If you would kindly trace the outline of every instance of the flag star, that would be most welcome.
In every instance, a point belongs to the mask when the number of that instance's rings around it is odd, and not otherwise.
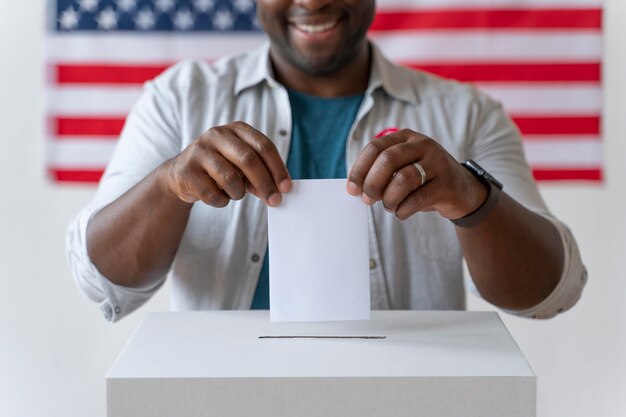
[[[251,0],[234,0],[233,3],[234,8],[241,12],[246,12],[250,11],[253,7],[253,1]]]
[[[261,29],[261,26],[257,16],[255,14],[251,22],[253,27],[257,29]]]
[[[190,10],[184,9],[176,12],[173,18],[173,23],[176,28],[183,31],[191,29],[195,25],[195,20],[193,15]]]
[[[207,13],[208,11],[214,7],[214,0],[194,0],[193,4],[195,9],[203,13]]]
[[[156,0],[155,3],[156,8],[160,11],[164,13],[168,12],[169,11],[174,8],[175,4],[174,5],[174,0]]]
[[[136,26],[143,30],[148,30],[154,27],[156,23],[155,13],[147,7],[145,7],[136,14],[135,21]]]
[[[230,11],[226,10],[220,10],[215,13],[212,24],[216,27],[221,30],[225,30],[233,27],[234,23],[233,17]]]
[[[110,6],[99,13],[98,17],[96,19],[99,28],[106,30],[114,29],[117,25],[118,21],[118,17],[116,12]]]
[[[59,22],[62,29],[70,30],[76,28],[78,25],[80,16],[78,12],[74,8],[70,6],[62,13],[59,19]]]
[[[123,11],[128,13],[134,9],[136,8],[136,0],[116,0],[117,5],[119,10],[123,10]]]
[[[99,2],[98,0],[79,0],[78,2],[81,9],[89,12],[93,12],[98,8]]]

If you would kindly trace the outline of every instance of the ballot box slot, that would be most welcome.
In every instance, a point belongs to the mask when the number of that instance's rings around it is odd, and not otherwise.
[[[377,340],[386,339],[386,336],[335,336],[313,335],[298,335],[296,336],[283,335],[279,336],[259,336],[259,339],[338,339],[342,340],[349,339],[372,340]]]

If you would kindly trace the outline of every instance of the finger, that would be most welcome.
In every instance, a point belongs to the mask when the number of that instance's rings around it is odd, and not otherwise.
[[[291,179],[288,170],[275,145],[267,136],[245,123],[241,122],[235,122],[234,127],[240,137],[257,152],[266,166],[272,177],[277,187],[280,192],[289,192],[291,189]]]
[[[384,208],[388,211],[395,213],[399,205],[405,200],[408,195],[422,185],[422,180],[421,175],[413,164],[409,164],[396,172],[385,189],[383,193],[382,201]]]
[[[252,194],[261,199],[263,199],[260,192],[246,179],[244,177],[244,181],[246,189],[247,192]]]
[[[395,214],[400,220],[404,220],[416,213],[420,211],[424,211],[431,210],[431,208],[437,200],[438,188],[436,181],[431,181],[419,187],[407,195],[407,196],[397,207]]]
[[[246,191],[251,194],[262,200],[265,200],[262,193],[257,190],[246,178],[244,181],[245,183]],[[267,201],[267,204],[273,207],[279,205],[282,200],[282,195],[279,200],[272,201],[271,203]],[[280,194],[275,194],[278,195]]]
[[[383,198],[384,191],[390,183],[395,174],[405,167],[422,158],[425,152],[420,141],[412,141],[410,142],[403,142],[390,147],[381,152],[378,157],[373,163],[363,183],[363,193],[367,195],[372,201],[377,201]]]
[[[224,207],[229,204],[230,198],[223,190],[219,188],[217,184],[208,174],[198,172],[189,180],[183,183],[185,188],[180,192],[185,196],[193,196],[195,200],[199,200],[210,206],[217,207]]]
[[[247,181],[252,185],[257,192],[257,196],[262,199],[270,206],[275,206],[279,204],[282,199],[277,186],[267,167],[261,158],[251,146],[235,134],[232,130],[220,128],[220,140],[215,143],[219,153],[239,170]]]
[[[357,195],[363,192],[363,184],[368,173],[371,167],[381,153],[388,148],[405,140],[403,131],[399,131],[372,141],[364,147],[357,158],[348,175],[348,182],[347,189],[350,194]]]
[[[202,167],[217,184],[228,196],[231,200],[239,200],[244,197],[246,190],[245,184],[241,174],[239,172],[229,161],[219,154],[211,153],[206,157],[201,159]]]

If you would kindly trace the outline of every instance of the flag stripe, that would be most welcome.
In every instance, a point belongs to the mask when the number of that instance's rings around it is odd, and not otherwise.
[[[601,67],[599,62],[583,63],[565,63],[553,62],[531,63],[467,63],[429,64],[406,62],[403,65],[416,69],[420,69],[446,78],[450,78],[465,82],[585,82],[600,81]],[[84,64],[60,64],[56,66],[56,82],[61,85],[68,84],[98,84],[131,85],[141,84],[155,77],[165,70],[170,64],[144,66],[107,64],[101,63],[86,63]]]
[[[512,115],[513,119],[524,135],[598,135],[600,131],[600,115],[595,115],[567,117],[561,116],[556,117],[538,116],[518,116]],[[52,117],[53,133],[60,137],[72,137],[76,136],[87,137],[91,136],[104,137],[117,137],[121,132],[125,120],[125,116],[79,117],[66,116]]]
[[[93,168],[75,169],[71,169],[48,167],[48,176],[54,181],[60,182],[79,183],[98,183],[103,174],[104,170],[103,168],[97,169]]]
[[[585,180],[597,182],[603,181],[602,168],[598,167],[590,169],[582,169],[573,167],[569,169],[550,169],[534,168],[532,171],[535,179],[539,181],[562,181]]]
[[[433,29],[446,30],[481,29],[493,30],[502,28],[531,29],[600,29],[602,22],[602,9],[544,9],[540,10],[524,9],[450,9],[415,11],[408,11],[404,8],[397,11],[386,10],[377,12],[370,30],[374,32],[378,31],[413,30],[429,30]]]
[[[521,83],[513,85],[509,83],[477,83],[476,86],[485,93],[502,103],[505,110],[512,114],[566,116],[572,117],[592,114],[597,115],[602,113],[603,100],[602,87],[600,83],[593,82],[589,83],[547,83],[543,84],[531,83]]]
[[[564,144],[568,147],[578,144],[587,143],[586,147],[592,144],[597,147],[597,149],[600,153],[602,149],[602,140],[600,135],[585,135],[581,134],[571,135],[543,135],[539,134],[527,135],[529,134],[523,136],[523,143],[528,147],[537,144],[540,146],[544,145],[552,147],[555,149],[550,149],[550,153],[555,152],[557,147],[563,147]],[[547,148],[543,148],[542,151],[547,150]],[[602,158],[598,158],[598,163]]]
[[[524,140],[523,144],[527,159],[533,167],[550,167],[551,169],[562,168],[571,168],[572,162],[572,158],[575,158],[577,168],[587,169],[597,167],[601,165],[603,157],[603,144],[601,140],[586,137],[579,140],[570,138],[566,140]]]
[[[371,34],[371,38],[392,61],[401,62],[411,62],[417,59],[425,63],[474,62],[538,62],[542,61],[555,62],[602,62],[602,33],[573,31],[554,32],[544,31],[523,32],[500,31],[494,32],[472,30],[449,32],[433,31],[416,33],[415,31],[377,32]]]
[[[601,32],[576,30],[556,31],[537,30],[532,32],[469,30],[446,32],[434,31],[419,31],[371,32],[370,37],[385,53],[391,60],[399,62],[412,62],[418,60],[432,64],[440,62],[534,62],[542,61],[557,62],[601,62],[603,41]],[[82,33],[80,37],[65,35],[50,35],[46,43],[47,62],[64,64],[105,63],[146,66],[178,61],[184,59],[197,59],[211,61],[226,55],[242,53],[264,42],[265,37],[261,35],[240,35],[229,38],[192,34],[177,36],[153,34],[146,36],[114,33],[103,36]]]
[[[94,137],[87,138],[81,137],[66,137],[61,140],[55,139],[48,141],[48,146],[46,150],[47,159],[50,165],[60,168],[69,168],[82,170],[89,167],[100,168],[105,167],[117,144],[116,138],[106,137]]]
[[[243,53],[265,42],[266,36],[260,33],[234,33],[227,36],[223,34],[206,34],[198,33],[168,34],[154,33],[146,34],[129,32],[131,33],[111,33],[103,34],[81,33],[79,37],[66,34],[49,34],[46,41],[46,54],[49,62],[105,62],[118,63],[122,62],[139,65],[161,64],[165,62],[175,62],[185,59],[195,59],[212,60],[226,55]]]
[[[580,180],[598,182],[603,180],[602,170],[601,166],[596,168],[588,169],[570,168],[572,169],[545,169],[537,168],[532,170],[534,178],[539,181],[575,181]],[[84,168],[86,169],[68,169],[51,167],[48,170],[49,175],[54,181],[70,183],[97,183],[103,175],[104,169]]]
[[[588,136],[558,137],[546,136],[541,138],[528,136],[522,141],[527,158],[531,165],[535,166],[556,168],[572,166],[572,160],[576,160],[576,167],[583,168],[596,167],[601,165],[603,158],[603,144],[599,136]],[[101,167],[105,166],[117,143],[116,138],[108,137],[98,137],[94,136],[89,138],[79,137],[63,137],[63,139],[53,139],[49,141],[46,154],[48,162],[53,166],[71,168],[83,168],[87,166]]]
[[[403,9],[407,10],[416,9],[431,9],[440,10],[444,8],[457,9],[473,9],[490,7],[501,9],[518,9],[522,6],[534,9],[552,9],[556,8],[565,9],[596,8],[601,8],[605,0],[497,0],[382,0],[377,2],[378,10],[394,10]]]
[[[66,137],[79,136],[84,137],[97,136],[112,137],[116,138],[121,133],[125,120],[125,116],[91,117],[72,117],[64,116],[52,118],[53,130],[54,134],[60,137]]]
[[[515,114],[534,115],[549,114],[555,116],[575,116],[579,115],[600,114],[602,109],[602,91],[600,83],[593,82],[569,83],[476,83],[477,87],[495,99],[501,102],[507,111]],[[104,114],[127,114],[142,93],[142,86],[138,84],[133,86],[119,85],[93,85],[67,84],[49,89],[47,97],[47,107],[50,113],[60,115],[87,116],[96,116]]]
[[[169,63],[158,65],[136,65],[93,63],[86,63],[82,64],[65,64],[56,65],[56,84],[113,84],[126,85],[141,84],[148,80],[153,79],[173,63]]]
[[[52,86],[48,91],[46,102],[47,103],[48,113],[57,115],[90,116],[96,116],[104,114],[127,114],[132,108],[135,103],[140,97],[143,90],[141,85],[130,86],[124,85],[77,85]]]
[[[443,65],[439,64],[419,64],[409,63],[404,65],[432,73],[442,77],[454,79],[465,82],[527,82],[531,81],[538,82],[579,82],[600,81],[601,67],[599,62],[591,63],[495,63],[464,63]]]
[[[540,117],[534,116],[529,117],[518,115],[512,115],[514,121],[518,126],[523,135],[599,135],[600,131],[600,116],[595,115],[584,117],[579,116],[573,117],[552,117],[544,116]]]

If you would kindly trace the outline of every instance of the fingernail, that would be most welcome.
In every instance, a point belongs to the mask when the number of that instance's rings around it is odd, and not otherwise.
[[[347,190],[349,194],[353,195],[357,195],[359,191],[358,187],[354,182],[350,181],[349,181],[347,186]]]
[[[281,203],[282,199],[280,193],[275,193],[268,198],[268,203],[271,207],[275,207],[279,205]]]
[[[390,213],[394,213],[393,212],[392,210],[388,208],[383,204],[384,210]]]
[[[366,194],[362,194],[361,199],[362,197],[362,201],[367,205],[370,206],[373,204],[374,204],[374,200],[373,200],[368,196]]]
[[[279,190],[284,193],[289,192],[291,189],[292,184],[290,180],[284,179],[279,185]]]

